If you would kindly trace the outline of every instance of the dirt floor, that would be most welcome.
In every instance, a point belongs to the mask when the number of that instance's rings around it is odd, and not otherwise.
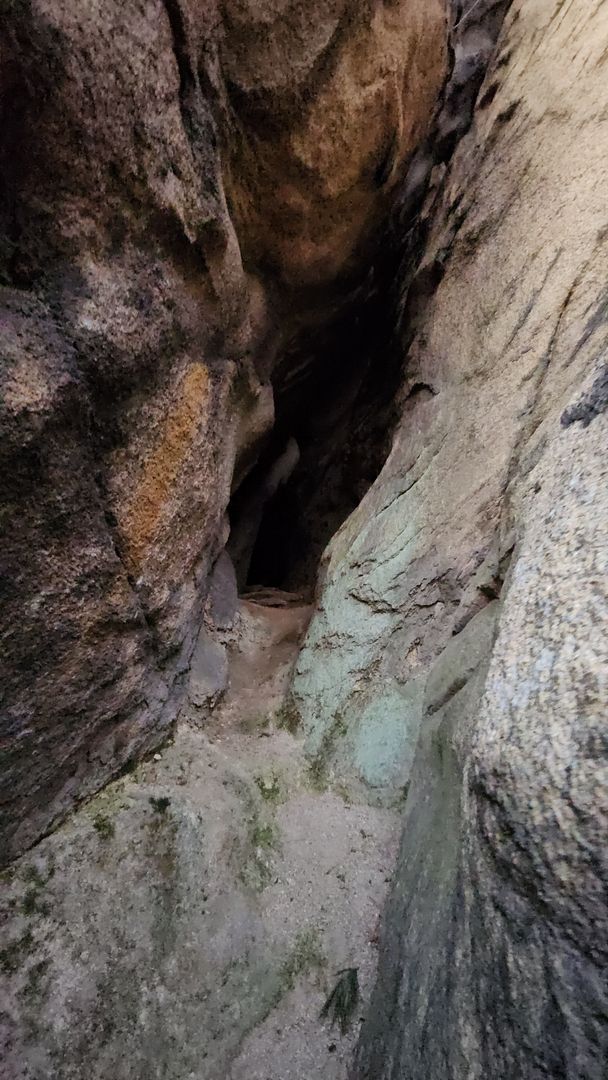
[[[284,949],[302,947],[302,968],[290,989],[262,1023],[247,1035],[230,1072],[231,1080],[338,1080],[346,1078],[375,974],[378,920],[396,853],[398,813],[351,802],[346,791],[321,789],[303,754],[302,742],[286,728],[290,721],[284,707],[285,690],[311,610],[286,594],[269,592],[240,603],[237,644],[229,651],[229,688],[199,737],[209,741],[209,748],[236,766],[258,786],[268,810],[270,830],[257,854],[267,870],[259,898],[262,919]],[[340,1024],[321,1019],[320,1012],[341,971],[356,967],[360,997],[347,1033],[341,1033]],[[197,709],[190,707],[183,722],[198,727]]]

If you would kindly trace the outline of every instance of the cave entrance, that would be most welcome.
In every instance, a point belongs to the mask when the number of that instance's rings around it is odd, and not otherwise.
[[[390,290],[369,289],[321,328],[300,336],[283,356],[273,376],[276,424],[258,461],[233,496],[230,507],[231,534],[228,549],[234,561],[240,593],[262,589],[281,590],[309,598],[313,591],[320,559],[325,546],[374,481],[388,454],[399,368],[398,351],[393,347],[389,314]]]

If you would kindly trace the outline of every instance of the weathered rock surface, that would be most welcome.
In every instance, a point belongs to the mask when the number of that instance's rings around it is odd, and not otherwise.
[[[274,722],[308,613],[301,605],[274,609],[248,602],[233,614],[239,630],[230,647],[230,685],[224,701],[207,716],[203,732],[198,692],[190,699],[174,741],[73,814],[67,822],[4,872],[0,910],[4,932],[0,960],[0,1075],[3,1080],[106,1079],[110,1075],[122,1080],[267,1080],[346,1080],[359,1028],[359,1010],[344,1039],[318,1016],[340,968],[358,965],[362,1008],[370,996],[377,954],[376,929],[398,840],[397,817],[389,811],[348,805],[338,793],[316,790],[299,742]],[[198,691],[199,675],[195,669],[190,687]]]
[[[228,536],[225,515],[231,488],[251,467],[273,420],[272,390],[267,380],[282,340],[303,315],[293,293],[322,282],[328,304],[336,276],[354,274],[404,162],[429,127],[446,69],[446,24],[443,0],[304,4],[144,0],[75,6],[70,0],[16,0],[3,4],[0,50],[0,199],[2,545],[3,861],[22,850],[64,815],[74,801],[98,789],[124,762],[163,740],[176,713],[176,690],[198,632],[209,574]]]
[[[441,0],[319,0],[314,6],[285,0],[143,0],[74,6],[69,0],[13,0],[2,5],[0,180],[2,558],[4,859],[16,856],[128,763],[165,740],[189,684],[189,700],[174,742],[114,783],[13,864],[3,881],[2,1075],[11,1080],[102,1078],[200,1080],[346,1080],[360,1016],[343,1042],[319,1024],[319,1011],[339,969],[358,965],[365,1007],[375,971],[375,922],[387,879],[398,806],[405,802],[401,851],[383,922],[379,974],[354,1063],[357,1080],[602,1079],[606,1060],[606,716],[608,712],[608,405],[606,5],[514,0],[465,136],[507,0],[456,1],[449,51]],[[300,375],[331,360],[332,335],[314,358],[315,333],[340,325],[347,301],[373,295],[365,260],[391,230],[403,263],[394,275],[396,355],[405,360],[392,449],[380,475],[326,550],[312,622],[293,675],[293,662],[311,612],[304,599],[258,589],[239,602],[235,570],[226,553],[228,500],[237,487],[250,509],[232,536],[244,582],[256,527],[279,482],[315,452],[281,429],[272,447],[273,389],[297,399]],[[346,438],[365,381],[357,369],[344,398],[317,426],[330,480],[313,513],[340,519],[345,503],[332,507],[331,424]]]
[[[223,196],[209,104],[198,98],[199,142],[188,137],[179,109],[180,82],[168,18],[161,3],[92,5],[83,10],[59,3],[15,4],[3,17],[2,80],[3,276],[2,350],[3,600],[3,800],[6,804],[4,858],[28,845],[76,800],[102,785],[129,758],[164,738],[175,711],[170,694],[197,632],[207,574],[226,537],[222,523],[236,453],[272,422],[272,399],[255,378],[238,377],[237,364],[252,340],[250,293]]]
[[[361,1041],[356,1076],[373,1079],[603,1077],[607,1058],[605,969],[607,785],[605,723],[608,707],[608,421],[605,389],[608,354],[605,94],[608,21],[606,6],[547,2],[512,5],[470,129],[448,172],[436,170],[426,212],[433,223],[418,277],[403,305],[410,336],[400,424],[384,471],[326,551],[319,602],[296,672],[293,689],[312,752],[335,774],[370,783],[370,755],[385,732],[400,757],[403,783],[421,731],[410,779],[400,860],[384,923],[379,982]]]
[[[226,30],[221,49],[239,136],[234,138],[227,189],[245,252],[256,263],[268,264],[294,287],[325,285],[352,267],[353,257],[388,206],[385,199],[401,175],[401,165],[428,133],[447,66],[446,5],[443,0],[395,0],[390,3],[355,0],[319,0],[313,5],[275,0],[232,0],[224,6]]]

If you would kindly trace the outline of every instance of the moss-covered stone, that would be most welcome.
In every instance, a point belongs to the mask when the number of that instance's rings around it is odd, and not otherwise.
[[[171,799],[166,796],[150,796],[149,802],[153,810],[158,814],[162,815],[166,813],[171,804]]]
[[[24,961],[33,948],[34,942],[32,931],[28,929],[18,938],[10,943],[0,951],[0,969],[4,974],[11,975],[17,972]]]
[[[96,831],[102,840],[110,840],[115,834],[115,827],[114,823],[106,814],[98,813],[93,819],[93,826]]]
[[[281,785],[279,777],[275,771],[271,773],[260,775],[255,778],[255,783],[263,799],[268,802],[277,804],[281,799]]]

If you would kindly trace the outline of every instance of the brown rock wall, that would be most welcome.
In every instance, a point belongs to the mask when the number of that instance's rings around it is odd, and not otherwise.
[[[428,121],[443,80],[445,57],[443,4],[215,3],[160,0],[75,4],[67,0],[10,0],[2,5],[0,53],[0,449],[3,485],[2,587],[4,860],[49,828],[77,799],[100,787],[129,758],[163,739],[177,710],[179,684],[200,622],[208,575],[227,538],[226,510],[232,482],[251,468],[274,418],[269,378],[278,347],[301,317],[301,308],[282,284],[334,283],[384,209],[383,185],[369,180],[382,153],[394,142],[395,173]]]

